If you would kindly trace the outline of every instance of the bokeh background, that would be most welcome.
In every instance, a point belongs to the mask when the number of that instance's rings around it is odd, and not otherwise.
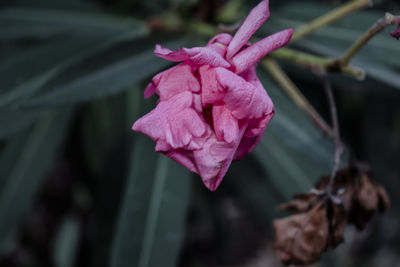
[[[154,152],[154,145],[147,137],[129,130],[134,121],[155,106],[156,99],[144,100],[141,94],[153,75],[173,65],[151,54],[155,44],[159,43],[172,49],[204,45],[219,24],[231,25],[243,18],[258,1],[230,0],[147,0],[1,0],[0,5],[0,266],[9,267],[90,267],[126,267],[281,266],[273,251],[272,220],[288,214],[275,211],[276,205],[289,200],[293,194],[308,191],[319,177],[330,172],[333,155],[333,142],[322,135],[312,122],[293,102],[262,67],[258,67],[259,77],[276,105],[276,114],[258,148],[244,159],[233,163],[219,189],[212,194],[203,186],[200,179],[169,159]],[[385,185],[393,206],[387,213],[375,217],[362,233],[350,227],[345,233],[346,242],[334,251],[325,254],[318,266],[366,266],[395,267],[400,265],[400,43],[388,35],[390,28],[376,36],[351,62],[367,70],[367,80],[357,81],[339,74],[330,74],[336,98],[342,137],[357,158],[371,164],[377,182]],[[394,14],[400,14],[399,0],[376,0],[374,7],[358,11],[292,44],[291,48],[323,56],[340,56],[359,36],[388,11]],[[283,29],[302,25],[347,1],[270,1],[271,17],[256,34],[259,38]],[[329,109],[320,79],[311,71],[287,62],[279,62],[289,76],[328,122]]]

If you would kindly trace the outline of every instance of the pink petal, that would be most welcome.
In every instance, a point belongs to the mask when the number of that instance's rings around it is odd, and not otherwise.
[[[235,118],[240,119],[248,118],[246,119],[259,118],[268,113],[270,113],[271,107],[273,107],[271,100],[264,89],[253,85],[254,84],[248,82],[241,77],[230,71],[222,68],[216,68],[217,78],[222,87],[226,88],[227,92],[224,98],[225,105],[232,113]]]
[[[221,182],[229,167],[233,159],[236,150],[239,144],[239,140],[244,134],[245,127],[241,128],[239,133],[239,137],[236,142],[230,144],[225,142],[218,141],[213,133],[204,145],[202,149],[193,152],[195,162],[199,173],[205,186],[211,191],[215,191]]]
[[[247,129],[245,133],[246,138],[247,137],[251,137],[263,135],[267,126],[268,126],[269,122],[272,118],[274,114],[274,111],[270,112],[272,113],[267,114],[260,118],[254,119],[249,120],[248,128]]]
[[[259,41],[247,48],[243,50],[236,55],[232,58],[232,62],[236,69],[236,73],[241,73],[251,66],[255,65],[256,63],[270,52],[274,50],[278,49],[286,45],[290,40],[293,33],[293,29],[289,29],[282,31],[269,36]]]
[[[258,144],[260,142],[263,135],[269,122],[273,115],[273,111],[272,113],[268,114],[264,117],[259,119],[254,119],[250,120],[248,126],[244,135],[239,145],[234,158],[235,160],[243,158],[243,157],[254,149]]]
[[[178,150],[173,150],[165,152],[163,153],[167,156],[176,161],[188,169],[193,172],[198,173],[198,171],[195,165],[193,157],[193,152],[191,151],[186,150],[182,149],[176,149]]]
[[[171,61],[177,62],[190,60],[191,63],[195,65],[202,65],[221,66],[226,68],[230,67],[230,63],[225,60],[222,55],[213,49],[209,47],[180,48],[176,51],[171,50],[163,47],[157,44],[154,53],[158,56],[164,59]]]
[[[201,99],[203,107],[209,104],[213,104],[217,103],[222,102],[223,99],[225,95],[225,91],[223,87],[218,83],[215,68],[211,68],[211,67],[206,65],[200,67],[199,70],[202,88],[201,91]]]
[[[211,39],[209,41],[207,45],[207,46],[211,45],[215,43],[219,43],[224,45],[227,46],[231,41],[232,40],[232,36],[230,34],[226,33],[222,33],[215,36]]]
[[[197,112],[202,113],[203,109],[202,107],[201,96],[202,95],[194,93],[192,94],[193,96],[193,107]]]
[[[133,130],[142,132],[156,141],[161,140],[173,148],[181,148],[186,146],[190,146],[191,141],[196,137],[202,136],[205,132],[207,127],[205,123],[191,107],[192,103],[192,94],[189,92],[184,92],[164,101],[160,101],[156,108],[149,113],[137,120],[132,127]]]
[[[207,47],[209,47],[211,48],[223,57],[225,58],[226,53],[227,51],[227,47],[232,39],[232,36],[226,33],[222,33],[215,36],[208,42]]]
[[[196,65],[202,65],[219,66],[223,67],[228,68],[231,66],[229,62],[224,59],[222,55],[215,50],[210,47],[195,47],[190,49],[186,48],[182,48],[189,56],[192,63]]]
[[[240,76],[246,80],[248,82],[254,85],[254,86],[263,88],[263,86],[260,81],[257,75],[256,71],[256,67],[255,65],[251,67],[250,67],[243,72],[238,76]]]
[[[264,100],[265,104],[265,108],[262,113],[265,114],[269,114],[274,112],[274,106],[272,101],[267,92],[260,81],[256,73],[256,69],[255,66],[249,68],[239,76],[243,77],[247,82],[248,82],[255,86],[257,91],[261,94],[262,94],[261,98]]]
[[[144,98],[148,98],[152,96],[156,91],[156,87],[153,82],[150,82],[146,88],[144,92]]]
[[[238,160],[241,159],[252,150],[255,146],[254,144],[257,142],[257,139],[261,139],[262,138],[254,137],[246,137],[244,136],[241,141],[236,151],[234,156],[234,160]]]
[[[216,136],[218,140],[227,142],[228,143],[232,143],[238,139],[239,131],[238,121],[232,115],[230,111],[226,109],[224,105],[214,105],[212,111],[214,129]]]
[[[152,83],[156,88],[156,91],[159,96],[161,101],[168,99],[178,94],[186,91],[199,92],[200,90],[200,85],[198,80],[193,74],[192,67],[187,64],[180,64],[178,65],[158,74],[153,78]]]
[[[156,143],[155,151],[160,152],[162,152],[174,149],[167,143],[167,142],[162,139],[158,139]]]
[[[264,0],[251,10],[251,11],[239,29],[234,36],[228,47],[227,54],[227,58],[230,59],[244,46],[251,37],[257,30],[268,18],[270,14],[269,11],[269,0]]]
[[[167,60],[175,62],[185,61],[185,60],[189,59],[189,57],[186,52],[182,49],[178,49],[177,51],[173,51],[158,44],[157,43],[154,52],[155,55]]]

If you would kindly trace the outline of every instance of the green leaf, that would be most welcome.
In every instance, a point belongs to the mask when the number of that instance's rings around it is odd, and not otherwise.
[[[110,157],[118,148],[119,154],[129,155],[130,151],[130,144],[132,143],[133,131],[130,129],[135,119],[138,118],[141,105],[144,102],[142,92],[138,87],[135,87],[124,94],[95,101],[88,106],[87,110],[83,116],[81,126],[82,147],[85,163],[96,176],[101,176],[105,173],[105,169],[110,161]],[[132,99],[133,95],[136,98]]]
[[[229,188],[235,192],[235,194],[239,196],[241,202],[252,209],[257,214],[259,218],[263,218],[266,223],[270,223],[276,213],[276,206],[280,203],[288,199],[283,196],[281,188],[276,188],[276,183],[273,181],[274,177],[271,177],[269,172],[263,165],[263,161],[259,161],[256,154],[252,152],[239,161],[233,162],[221,186],[225,188]]]
[[[55,250],[54,255],[55,253],[54,259],[57,267],[71,267],[75,266],[75,260],[78,250],[77,251],[80,231],[79,226],[80,228],[79,222],[76,218],[68,217],[61,226],[55,241]]]
[[[103,40],[94,38],[72,38],[66,40],[65,38],[57,38],[43,42],[38,42],[40,43],[28,47],[24,47],[2,58],[2,63],[0,66],[0,93],[3,94],[8,91],[10,91],[32,78],[39,76],[45,72],[58,66],[62,62],[69,61],[70,58],[80,54],[84,51],[91,51]]]
[[[0,133],[0,140],[5,138],[11,135],[16,133],[32,124],[43,112],[30,111],[22,110],[15,108],[11,106],[0,107],[0,126],[1,124]]]
[[[312,53],[332,57],[339,57],[343,55],[347,49],[379,19],[383,17],[383,13],[373,10],[353,13],[333,24],[323,27],[305,38],[297,41],[294,45]],[[371,39],[354,57],[351,61],[351,64],[359,66],[366,70],[368,76],[382,83],[390,86],[394,88],[400,89],[400,76],[397,74],[400,67],[400,48],[397,43],[389,34],[392,26],[389,27]],[[329,11],[329,6],[312,3],[302,3],[301,8],[297,2],[292,4],[286,5],[269,21],[268,28],[264,27],[261,31],[264,35],[273,28],[280,29],[283,27],[298,27],[304,25],[313,19]]]
[[[394,68],[386,62],[382,62],[382,58],[374,58],[372,53],[368,53],[368,51],[360,51],[358,55],[357,55],[351,60],[351,64],[358,66],[366,70],[367,76],[371,77],[382,83],[390,86],[397,89],[400,89],[400,76],[398,73],[398,69],[396,69],[400,67]],[[347,49],[340,49],[340,46],[336,45],[337,46],[332,45],[330,46],[322,44],[320,40],[313,40],[313,38],[307,38],[307,39],[299,41],[299,46],[312,51],[326,56],[335,57],[340,57]],[[398,61],[397,52],[395,53],[386,55],[387,58],[391,57]]]
[[[32,130],[26,135],[14,137],[17,139],[11,141],[2,152],[1,159],[8,159],[0,163],[0,177],[2,177],[2,185],[0,191],[0,244],[4,241],[9,233],[17,227],[31,204],[31,201],[52,161],[56,150],[65,133],[67,124],[70,116],[70,112],[62,111],[58,112],[52,112],[45,115],[37,122]],[[8,163],[10,166],[3,166]],[[18,145],[18,140],[21,145]]]
[[[0,32],[2,32],[0,38],[14,39],[31,37],[38,38],[47,38],[51,36],[62,34],[82,36],[88,36],[101,35],[105,37],[109,37],[116,34],[122,34],[138,28],[143,28],[143,23],[134,19],[122,18],[103,14],[99,12],[88,12],[68,11],[60,9],[22,8],[7,8],[0,11]]]
[[[260,72],[260,79],[267,90],[274,103],[275,109],[275,115],[270,123],[264,136],[257,148],[252,152],[257,160],[268,174],[268,178],[287,200],[296,192],[305,192],[312,188],[315,181],[322,175],[329,173],[331,167],[333,162],[333,146],[332,142],[325,139],[310,119],[291,101],[287,95],[283,93],[265,72]]]
[[[132,31],[109,40],[105,39],[100,43],[82,50],[72,50],[68,58],[58,61],[52,67],[49,63],[48,69],[29,79],[24,81],[14,88],[9,89],[0,95],[0,107],[17,101],[21,101],[28,98],[48,83],[61,74],[69,69],[71,69],[86,59],[102,53],[106,50],[119,44],[127,41],[136,39],[146,33],[143,32]],[[68,51],[71,51],[66,48],[69,45],[65,43],[61,46]],[[17,77],[24,74],[16,73],[12,74]],[[16,69],[20,69],[21,64],[16,64]],[[27,60],[22,60],[22,64]]]
[[[129,86],[162,68],[167,66],[170,63],[154,56],[152,49],[147,51],[116,62],[110,62],[110,65],[85,76],[79,77],[69,83],[54,89],[48,90],[49,92],[42,96],[37,96],[27,101],[27,106],[33,106],[69,104],[100,98],[126,90]]]
[[[88,108],[81,123],[82,151],[84,163],[90,170],[93,175],[94,192],[93,196],[94,208],[94,220],[97,222],[93,230],[94,239],[93,256],[92,262],[96,266],[109,266],[110,252],[110,244],[114,238],[114,232],[118,219],[118,213],[122,199],[122,192],[126,185],[126,180],[128,169],[130,169],[130,162],[129,157],[134,139],[134,132],[130,129],[135,119],[138,118],[142,111],[140,107],[144,104],[153,104],[153,101],[144,101],[141,88],[135,86],[123,94],[109,98],[93,102]]]
[[[95,70],[91,69],[84,75],[79,75],[79,73],[64,84],[58,84],[58,87],[45,88],[39,92],[31,99],[26,100],[24,105],[28,107],[37,106],[48,106],[74,104],[80,102],[101,98],[110,95],[115,94],[127,89],[137,82],[146,77],[150,76],[171,63],[157,57],[153,54],[153,49],[148,49],[139,53],[131,55],[126,58],[120,58],[116,60],[104,61],[101,66],[96,66]],[[177,47],[185,45],[185,39],[178,40],[165,43],[166,47]],[[81,73],[84,68],[77,68]],[[61,74],[58,77],[63,78]]]
[[[79,11],[94,11],[99,9],[94,2],[88,2],[84,0],[71,0],[67,1],[57,0],[34,0],[36,1],[28,0],[20,0],[18,1],[9,1],[4,3],[4,7],[11,8],[9,7],[28,8],[33,8],[56,9],[66,10]]]
[[[135,143],[131,166],[131,172],[128,178],[128,183],[125,194],[124,199],[112,252],[111,267],[136,266],[140,267],[157,266],[171,267],[176,265],[176,260],[183,237],[185,213],[190,195],[190,174],[184,168],[166,157],[154,152],[154,143],[147,137],[140,135]]]

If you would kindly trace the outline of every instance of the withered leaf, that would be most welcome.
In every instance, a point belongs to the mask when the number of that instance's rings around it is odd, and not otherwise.
[[[329,231],[329,224],[326,213],[326,211],[321,202],[316,205],[308,212],[297,214],[281,219],[274,220],[274,227],[276,235],[276,241],[274,247],[280,260],[286,264],[306,264],[314,262],[319,259],[321,254],[325,249],[327,244]]]
[[[330,248],[334,248],[338,246],[339,244],[343,242],[343,237],[347,224],[347,218],[346,214],[342,205],[338,205],[333,203],[329,201],[327,204],[328,210],[327,214],[329,223],[329,238],[328,245]]]
[[[343,200],[347,213],[349,223],[353,224],[360,230],[364,229],[376,211],[385,211],[390,205],[389,199],[383,187],[372,182],[371,177],[371,170],[363,165],[363,168],[353,167],[353,176],[351,176],[351,186],[348,186],[349,192],[352,196],[350,203],[346,203],[348,199]]]
[[[390,205],[390,201],[388,196],[384,188],[380,185],[376,185],[376,189],[378,194],[379,202],[378,208],[380,212],[383,212],[389,209]]]
[[[358,187],[356,189],[356,196],[357,200],[362,208],[367,212],[373,212],[377,209],[378,203],[378,195],[375,187],[372,183],[367,175],[363,173],[361,173],[359,179]]]
[[[312,208],[313,205],[317,199],[318,196],[314,194],[308,193],[304,194],[296,194],[293,198],[293,200],[287,203],[284,203],[278,206],[278,210],[286,210],[294,212],[305,212]]]
[[[390,202],[387,193],[383,187],[374,183],[371,178],[371,170],[367,164],[357,163],[349,167],[340,169],[336,175],[332,185],[330,185],[330,176],[322,176],[317,183],[314,192],[295,195],[292,201],[280,205],[278,209],[290,210],[297,214],[282,219],[274,220],[274,226],[276,235],[276,239],[274,247],[280,260],[286,264],[308,264],[317,261],[325,250],[336,247],[343,241],[343,237],[347,224],[354,224],[359,230],[363,229],[376,211],[384,211],[389,208]]]

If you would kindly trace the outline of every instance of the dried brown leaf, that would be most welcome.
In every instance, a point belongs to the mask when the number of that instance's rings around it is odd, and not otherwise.
[[[376,185],[376,190],[378,194],[379,201],[378,208],[380,212],[382,212],[387,211],[390,207],[390,201],[385,189],[380,185]]]
[[[320,202],[319,204],[314,206],[311,210],[305,213],[296,214],[282,219],[274,220],[274,227],[276,235],[276,241],[274,247],[280,260],[286,264],[307,264],[317,261],[324,250],[325,250],[328,239],[329,227],[329,223],[326,214],[326,210]]]
[[[329,233],[329,239],[328,246],[332,248],[336,248],[339,244],[343,242],[343,237],[345,229],[347,225],[347,218],[346,214],[342,205],[338,205],[331,202],[328,203],[328,207]]]
[[[378,203],[378,196],[375,185],[374,185],[366,174],[362,173],[359,178],[359,185],[357,189],[356,190],[356,202],[357,200],[359,204],[365,211],[366,212],[372,212],[372,213],[377,209]]]
[[[307,193],[305,194],[297,194],[294,196],[292,201],[285,203],[282,204],[277,207],[278,210],[286,210],[294,212],[305,212],[311,209],[317,199],[317,195],[311,193]]]
[[[383,187],[374,183],[371,179],[371,168],[366,164],[358,164],[345,168],[338,171],[335,177],[333,185],[330,185],[330,176],[322,176],[317,183],[314,192],[295,195],[292,201],[282,204],[277,208],[281,210],[290,210],[297,214],[281,219],[275,220],[274,223],[276,238],[274,247],[279,259],[286,264],[308,264],[317,261],[325,250],[336,247],[343,241],[343,237],[347,224],[353,224],[359,229],[363,229],[368,222],[377,210],[383,212],[389,208],[390,202],[387,193]]]

